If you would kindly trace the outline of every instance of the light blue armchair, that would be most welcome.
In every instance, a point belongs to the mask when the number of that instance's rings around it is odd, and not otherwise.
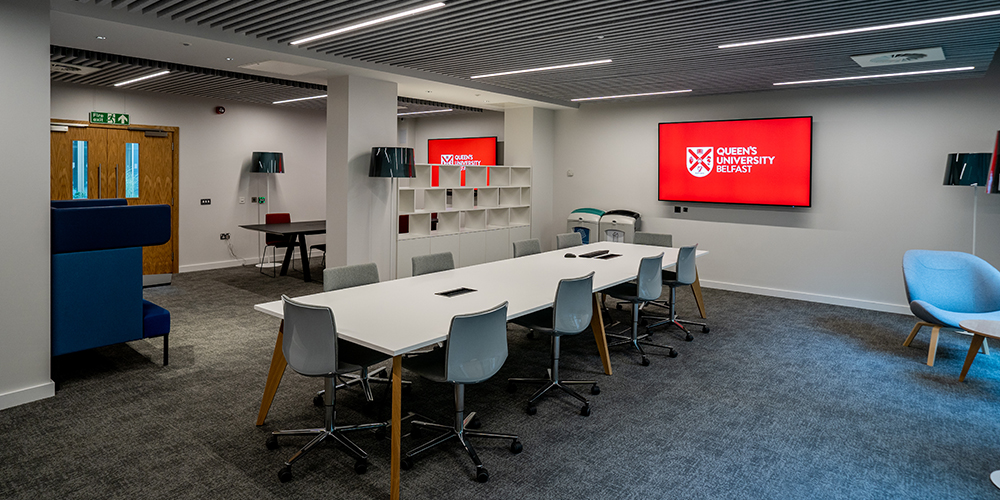
[[[907,298],[912,313],[920,319],[902,345],[909,346],[922,326],[932,327],[927,364],[933,367],[939,331],[943,328],[954,331],[960,330],[959,322],[968,319],[1000,320],[1000,272],[985,261],[973,255],[961,252],[921,250],[908,250],[903,256],[903,272]],[[983,342],[983,353],[988,354],[988,345]]]

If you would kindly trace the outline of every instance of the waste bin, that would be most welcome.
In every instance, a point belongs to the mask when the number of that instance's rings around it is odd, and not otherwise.
[[[640,230],[641,218],[639,213],[633,211],[632,210],[611,210],[604,213],[599,220],[599,227],[600,241],[606,241],[632,243],[635,231]]]
[[[580,208],[573,211],[568,218],[567,231],[581,233],[583,244],[587,244],[593,241],[598,241],[597,235],[599,227],[599,222],[601,217],[605,212],[601,210],[593,208]],[[591,235],[595,235],[592,241]]]

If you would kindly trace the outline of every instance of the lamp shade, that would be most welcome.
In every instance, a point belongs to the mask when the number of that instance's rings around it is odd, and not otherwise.
[[[369,177],[415,177],[414,162],[414,148],[392,147],[373,147],[371,155]]]
[[[953,153],[948,155],[948,159],[945,170],[944,185],[962,185],[966,186],[975,184],[979,186],[986,186],[991,163],[992,153]]]
[[[250,167],[250,172],[257,173],[284,173],[283,154],[280,152],[253,152]]]

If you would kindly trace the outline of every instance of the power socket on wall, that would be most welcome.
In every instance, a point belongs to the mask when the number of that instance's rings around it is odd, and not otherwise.
[[[231,238],[230,233],[220,233],[220,240],[228,240]]]

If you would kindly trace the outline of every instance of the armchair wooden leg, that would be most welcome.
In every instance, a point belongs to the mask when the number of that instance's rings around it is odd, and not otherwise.
[[[977,352],[984,343],[985,337],[980,335],[974,335],[958,381],[964,381],[965,378],[969,370],[975,359]]]
[[[936,349],[940,330],[941,326],[934,326],[932,330],[929,348],[928,356],[927,365],[933,367],[935,359],[936,353]]]
[[[275,345],[262,399],[257,420],[255,425],[259,426],[263,424],[283,375],[287,363],[283,355],[282,349],[283,329],[283,320],[280,325]]]
[[[924,326],[934,326],[931,324],[926,322],[917,322],[913,329],[911,331],[909,335],[906,339],[903,344],[904,347],[908,347],[917,334],[920,329]]]

